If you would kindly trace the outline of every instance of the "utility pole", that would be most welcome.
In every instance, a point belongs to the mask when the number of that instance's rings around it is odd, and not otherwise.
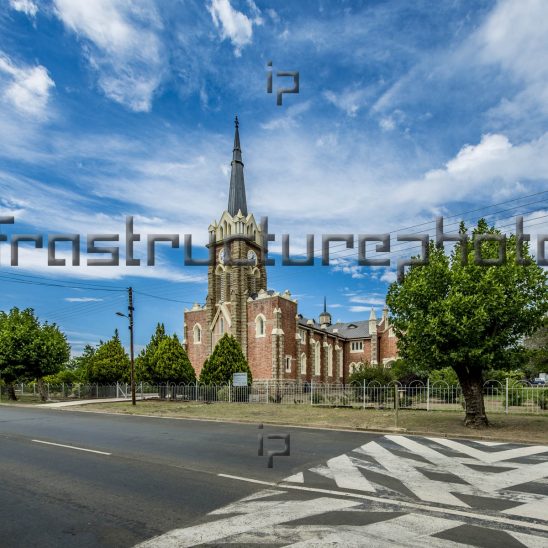
[[[130,356],[131,366],[130,379],[131,387],[132,405],[136,405],[135,371],[134,356],[134,318],[133,295],[133,291],[132,287],[128,287],[128,313],[130,336]]]

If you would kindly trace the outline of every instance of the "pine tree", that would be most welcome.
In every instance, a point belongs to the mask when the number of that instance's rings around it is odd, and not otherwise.
[[[92,357],[89,361],[87,375],[89,381],[93,383],[106,384],[120,382],[129,382],[130,360],[121,343],[119,336],[118,330],[116,329],[113,337],[106,342],[102,342]]]
[[[233,373],[244,372],[248,373],[248,384],[252,383],[252,376],[251,371],[240,346],[236,339],[232,335],[225,334],[219,341],[210,357],[205,362],[200,377],[200,382],[207,384],[221,384],[231,382]]]
[[[171,337],[167,336],[160,342],[153,358],[153,365],[151,378],[154,383],[182,383],[187,384],[195,382],[196,378],[195,372],[192,366],[185,350],[175,334]]]
[[[153,382],[153,376],[155,365],[154,356],[161,342],[169,338],[165,331],[165,327],[163,323],[158,323],[155,331],[146,347],[139,354],[135,361],[136,379],[139,382]]]

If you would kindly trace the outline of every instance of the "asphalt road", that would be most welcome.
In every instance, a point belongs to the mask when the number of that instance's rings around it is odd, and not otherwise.
[[[345,546],[452,547],[463,545],[484,548],[519,547],[548,548],[548,447],[505,443],[264,426],[263,435],[291,433],[291,456],[275,458],[274,469],[267,469],[267,458],[257,456],[259,429],[254,425],[111,415],[47,409],[0,406],[0,547],[135,546],[142,548],[168,548],[188,546]],[[281,440],[265,440],[265,451],[282,447]]]
[[[263,485],[218,476],[220,473],[271,482],[277,482],[304,469],[310,468],[375,438],[371,434],[265,426],[264,434],[291,433],[291,456],[276,458],[273,470],[266,467],[266,457],[257,457],[257,425],[250,425],[95,414],[67,411],[0,406],[0,545],[5,547],[130,546],[173,529],[187,527],[201,520],[208,513],[261,490]],[[38,442],[49,442],[102,452],[94,453]],[[284,442],[265,442],[265,450],[280,448]]]

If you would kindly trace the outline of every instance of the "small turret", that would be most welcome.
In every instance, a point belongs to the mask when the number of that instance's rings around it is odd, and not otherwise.
[[[319,318],[319,322],[322,328],[323,327],[327,327],[331,325],[332,323],[332,319],[331,315],[327,310],[326,299],[324,296],[324,305],[323,312],[320,314]]]

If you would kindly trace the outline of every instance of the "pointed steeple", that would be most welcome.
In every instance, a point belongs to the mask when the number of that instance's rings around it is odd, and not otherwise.
[[[239,123],[236,115],[235,122],[235,130],[233,154],[233,158],[231,164],[231,174],[228,207],[228,212],[233,216],[237,215],[239,210],[245,216],[247,216],[247,207],[243,169],[244,165],[242,161],[239,133]]]

